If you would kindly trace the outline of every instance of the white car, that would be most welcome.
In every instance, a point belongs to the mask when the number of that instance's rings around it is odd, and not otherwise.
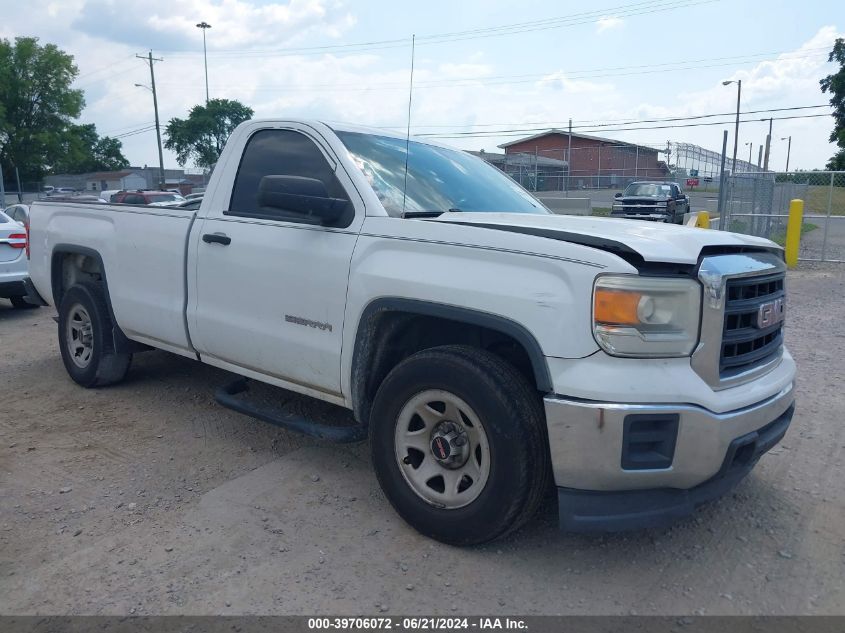
[[[453,544],[482,543],[514,531],[532,516],[554,478],[562,527],[571,530],[617,530],[661,525],[732,489],[786,433],[794,410],[795,363],[783,343],[785,265],[782,248],[768,240],[726,232],[604,218],[555,215],[501,171],[476,157],[442,145],[365,128],[299,120],[252,120],[239,125],[226,144],[198,210],[46,201],[33,204],[31,278],[38,296],[58,310],[59,347],[68,376],[86,388],[120,382],[129,371],[132,354],[155,347],[233,372],[240,377],[217,391],[217,402],[244,413],[331,441],[368,441],[374,470],[389,502],[420,533]],[[349,409],[346,425],[277,411],[249,399],[247,379],[265,382]]]
[[[124,191],[119,189],[120,190],[103,190],[99,192],[98,196],[100,200],[106,203],[110,203],[112,200],[112,196]]]
[[[2,211],[13,220],[24,226],[28,223],[29,211],[29,205],[20,203],[18,204],[13,204]]]
[[[24,283],[28,275],[28,261],[26,256],[27,236],[26,230],[23,224],[11,218],[4,212],[0,212],[0,298],[9,299],[15,308],[22,309],[38,307],[27,302],[24,298],[27,293]],[[13,205],[13,208],[25,205]]]

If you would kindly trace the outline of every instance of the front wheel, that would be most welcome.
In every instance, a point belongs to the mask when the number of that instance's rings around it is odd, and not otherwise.
[[[491,353],[471,347],[455,345],[435,348],[412,355],[394,368],[381,385],[374,402],[370,430],[372,461],[382,489],[398,513],[419,532],[446,543],[461,545],[480,544],[502,536],[518,528],[534,514],[545,491],[548,479],[549,463],[544,418],[539,395],[513,366]]]
[[[99,284],[85,282],[75,285],[68,289],[61,301],[59,309],[58,336],[62,358],[67,372],[74,381],[86,388],[109,385],[123,380],[127,373],[131,362],[132,354],[118,353],[114,350],[112,322],[103,290]]]

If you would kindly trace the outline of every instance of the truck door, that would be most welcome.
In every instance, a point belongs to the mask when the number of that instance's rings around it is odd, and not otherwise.
[[[339,165],[327,141],[309,127],[292,127],[254,130],[246,145],[234,178],[230,177],[231,196],[213,195],[191,245],[195,252],[195,292],[188,310],[193,344],[206,362],[254,377],[269,377],[292,388],[297,386],[339,396],[341,344],[350,261],[364,214],[363,203],[343,167]],[[308,177],[321,180],[329,196],[349,200],[355,212],[336,226],[322,226],[280,210],[259,205],[258,194],[262,177],[271,175]],[[223,175],[219,187],[228,193]]]

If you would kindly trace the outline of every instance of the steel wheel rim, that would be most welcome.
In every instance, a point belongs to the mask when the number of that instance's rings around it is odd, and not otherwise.
[[[486,432],[477,415],[467,403],[453,393],[442,390],[426,390],[415,395],[404,405],[398,416],[394,438],[395,457],[400,471],[412,491],[427,503],[438,508],[451,509],[461,508],[475,501],[485,488],[490,472],[490,450]],[[434,456],[432,445],[444,427],[453,424],[458,428],[457,433],[466,438],[468,445],[466,461],[461,465],[447,467]]]
[[[66,347],[71,360],[78,368],[85,369],[90,364],[93,353],[93,328],[90,316],[86,309],[80,304],[74,304],[69,311],[66,326]]]

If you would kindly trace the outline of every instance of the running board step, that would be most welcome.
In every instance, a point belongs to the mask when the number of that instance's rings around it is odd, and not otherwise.
[[[296,413],[286,413],[282,407],[264,406],[237,396],[249,392],[248,380],[243,377],[239,377],[217,389],[214,395],[216,401],[223,406],[245,415],[250,416],[268,423],[310,436],[337,443],[347,443],[363,441],[367,438],[367,432],[365,428],[358,424],[344,426],[325,424]]]

